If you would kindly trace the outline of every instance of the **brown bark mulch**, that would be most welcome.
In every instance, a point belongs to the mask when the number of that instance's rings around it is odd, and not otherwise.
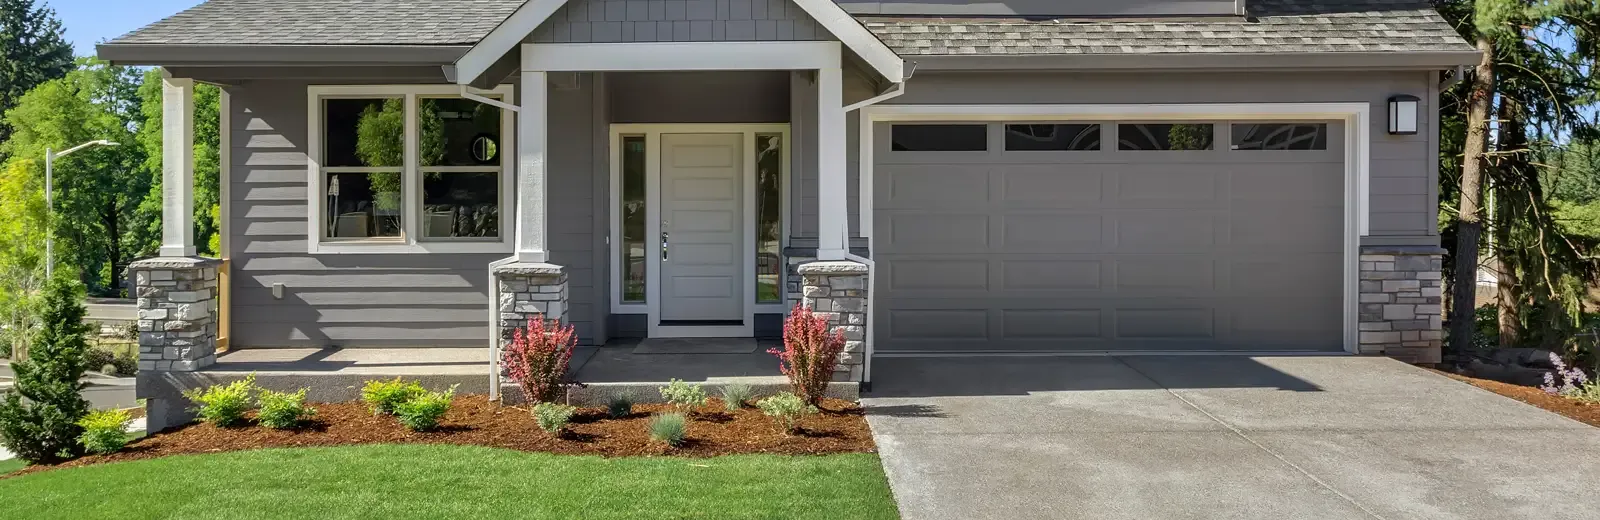
[[[1534,406],[1600,428],[1600,404],[1592,404],[1565,397],[1549,394],[1537,388],[1510,384],[1497,381],[1476,378],[1454,373],[1438,371],[1445,376]]]
[[[253,419],[240,426],[225,429],[202,423],[194,423],[138,439],[118,453],[82,457],[53,467],[69,467],[144,459],[181,454],[198,454],[266,448],[339,446],[362,444],[446,444],[486,446],[534,452],[612,457],[639,456],[708,457],[731,454],[768,454],[813,455],[876,451],[862,410],[856,403],[828,398],[820,404],[821,413],[804,417],[797,432],[784,435],[770,418],[751,407],[728,413],[716,399],[688,414],[687,437],[682,445],[674,448],[650,439],[646,428],[653,413],[672,410],[668,404],[637,404],[627,418],[611,419],[603,408],[580,408],[560,438],[542,431],[526,406],[509,406],[491,402],[483,395],[458,396],[435,432],[413,432],[404,428],[393,416],[375,416],[360,402],[312,404],[317,414],[294,430],[274,430],[256,425]],[[53,468],[35,465],[12,476]]]

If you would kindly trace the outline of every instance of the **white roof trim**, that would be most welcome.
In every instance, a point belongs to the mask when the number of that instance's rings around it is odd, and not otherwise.
[[[454,63],[454,81],[459,84],[469,84],[483,74],[495,63],[518,45],[569,0],[528,0],[511,15]],[[899,83],[904,81],[904,61],[832,0],[791,0],[864,60],[891,83]]]

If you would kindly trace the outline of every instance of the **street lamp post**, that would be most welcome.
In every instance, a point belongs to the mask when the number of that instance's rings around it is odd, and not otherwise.
[[[47,147],[45,157],[45,196],[47,204],[47,214],[53,218],[54,214],[53,201],[53,164],[55,159],[66,156],[77,151],[94,146],[120,146],[117,142],[102,139],[84,143],[67,149],[57,153]],[[47,233],[46,252],[47,261],[46,270],[47,280],[53,278],[53,270],[54,258],[53,253],[54,229],[53,222],[45,228]]]

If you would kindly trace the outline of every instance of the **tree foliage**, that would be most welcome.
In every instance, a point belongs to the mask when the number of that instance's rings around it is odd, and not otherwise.
[[[29,462],[47,462],[73,457],[82,451],[76,441],[84,429],[76,423],[89,412],[89,403],[80,395],[81,379],[86,369],[85,355],[89,348],[87,337],[90,327],[84,323],[83,286],[67,276],[59,276],[48,283],[41,316],[43,325],[33,343],[27,359],[11,363],[16,376],[14,387],[0,399],[0,439],[8,449]]]
[[[53,10],[32,0],[0,0],[0,115],[13,108],[24,94],[43,82],[62,77],[73,68],[72,48],[63,37],[63,26]],[[8,140],[11,128],[0,121],[0,144]],[[0,161],[5,158],[4,151],[0,151]]]

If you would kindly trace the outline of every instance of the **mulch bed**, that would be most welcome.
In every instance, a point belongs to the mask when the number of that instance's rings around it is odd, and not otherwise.
[[[1600,428],[1600,405],[1587,403],[1566,397],[1551,395],[1537,388],[1517,385],[1440,371],[1445,376],[1567,417]]]
[[[731,454],[768,454],[813,455],[876,451],[862,410],[856,403],[826,398],[820,405],[822,412],[802,419],[800,432],[784,435],[770,418],[751,407],[728,413],[716,398],[691,414],[684,444],[674,448],[649,439],[647,425],[653,412],[672,410],[668,404],[635,404],[632,415],[612,420],[602,408],[581,408],[560,438],[540,430],[528,407],[499,405],[480,395],[458,396],[436,431],[415,433],[404,428],[393,416],[375,416],[360,402],[314,404],[316,415],[296,430],[276,430],[260,427],[253,420],[239,427],[221,428],[202,423],[194,423],[139,439],[118,453],[101,456],[87,456],[54,466],[32,466],[11,476],[49,469],[145,459],[180,454],[198,454],[266,448],[339,446],[362,444],[446,444],[486,446],[534,452],[612,457],[637,456],[710,457]]]

